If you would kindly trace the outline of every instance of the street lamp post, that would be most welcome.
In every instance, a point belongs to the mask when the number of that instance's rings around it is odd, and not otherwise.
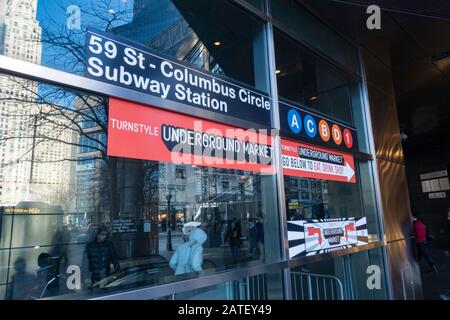
[[[167,251],[171,251],[173,250],[172,246],[171,231],[171,225],[170,221],[171,217],[171,208],[170,204],[172,196],[169,189],[169,193],[166,196],[167,203],[168,209],[167,208],[168,211],[166,217],[166,223],[167,237],[167,241],[166,245]]]

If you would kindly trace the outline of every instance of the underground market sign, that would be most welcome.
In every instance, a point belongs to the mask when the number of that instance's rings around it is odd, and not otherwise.
[[[319,145],[328,148],[346,151],[358,151],[357,132],[355,129],[349,126],[307,110],[296,105],[279,102],[281,135],[291,139]]]
[[[191,65],[166,56],[139,44],[106,32],[90,28],[87,32],[86,53],[86,77],[145,93],[161,99],[161,103],[168,100],[229,116],[257,123],[269,128],[271,124],[271,102],[267,95],[262,92],[227,77],[202,70]]]
[[[272,155],[273,138],[264,132],[249,129],[246,130],[188,116],[115,98],[110,98],[109,103],[108,126],[107,155],[112,156],[148,160],[231,169],[273,174]]]
[[[352,183],[356,183],[355,168],[353,156],[349,154],[331,150],[299,142],[295,142],[287,139],[281,139],[281,145],[283,169],[283,174],[289,176],[311,178],[336,181]]]
[[[364,217],[359,219],[355,218],[323,219],[315,220],[308,220],[288,221],[289,258],[293,258],[297,256],[308,256],[346,249],[352,247],[364,245],[368,243],[368,235],[366,218]]]

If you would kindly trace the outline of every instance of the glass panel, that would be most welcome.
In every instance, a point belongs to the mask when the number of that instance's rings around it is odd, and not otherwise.
[[[287,221],[311,219],[322,219],[345,218],[349,217],[356,218],[367,217],[368,239],[369,242],[380,241],[373,188],[369,166],[367,162],[356,161],[356,184],[333,181],[285,176],[285,188],[287,215]]]
[[[155,285],[240,267],[252,266],[279,260],[281,256],[275,176],[260,173],[112,157],[107,155],[106,148],[108,107],[106,98],[13,77],[2,75],[0,79],[0,164],[1,185],[0,205],[3,214],[0,238],[1,251],[0,278],[8,283],[8,297],[18,299],[41,296],[47,282],[51,281],[51,287],[45,290],[43,297],[76,293],[77,299],[88,293],[98,294],[144,285]],[[176,250],[187,243],[192,243],[190,236],[195,230],[203,230],[206,239],[202,244],[203,251],[199,258],[199,273],[176,276],[169,263]],[[67,280],[72,274],[74,286],[70,287]],[[40,283],[37,288],[32,281],[40,277]],[[92,285],[94,290],[87,290]]]
[[[358,128],[357,132],[358,144],[360,152],[370,153],[368,138],[371,134],[367,128],[366,121],[366,114],[362,95],[363,91],[361,84],[357,85],[351,85],[349,89],[351,100],[353,115],[354,127]]]
[[[13,58],[79,74],[83,74],[85,67],[85,50],[86,28],[91,27],[119,35],[175,58],[212,72],[226,75],[262,90],[268,91],[266,77],[267,63],[260,64],[266,57],[266,49],[263,24],[258,22],[254,18],[226,0],[209,1],[205,0],[132,0],[127,1],[119,0],[58,0],[52,1],[34,0],[22,1],[7,1],[0,17],[0,32],[4,37],[0,45],[0,53]],[[256,6],[260,1],[252,1]]]
[[[341,271],[342,256],[337,258],[324,260],[319,262],[308,264],[291,269],[291,275],[293,298],[295,300],[347,300],[348,296],[346,293],[345,276]]]
[[[386,277],[382,256],[382,248],[377,248],[372,250],[357,253],[350,255],[351,268],[353,272],[351,272],[354,293],[355,299],[362,300],[371,300],[373,299],[382,300],[386,299],[387,290]]]
[[[282,289],[281,273],[272,273],[270,274],[266,274],[243,278],[242,279],[223,283],[216,285],[179,293],[157,299],[167,300],[165,299],[174,300],[267,300],[282,299],[283,296]]]
[[[247,2],[251,4],[255,7],[261,10],[262,11],[264,11],[265,7],[265,0],[244,0]]]
[[[340,63],[352,69],[354,72],[359,74],[358,55],[357,49],[345,40],[330,28],[322,23],[319,19],[314,16],[294,0],[271,0],[272,10],[273,17],[281,24],[301,40],[315,47],[328,55],[332,53],[331,57]]]
[[[6,299],[6,285],[0,285],[0,298],[1,300]]]
[[[386,299],[387,290],[386,275],[382,258],[382,248],[377,248],[371,250],[359,252],[344,256],[336,257],[318,262],[304,265],[291,270],[293,297],[297,300],[363,300]]]
[[[353,108],[350,92],[351,88],[358,85],[340,71],[311,54],[298,44],[275,29],[274,34],[278,89],[280,97],[287,99],[320,112],[334,119],[339,120],[351,125],[353,124],[352,112]]]

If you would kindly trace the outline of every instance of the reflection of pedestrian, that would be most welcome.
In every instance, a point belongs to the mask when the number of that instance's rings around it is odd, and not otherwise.
[[[59,283],[58,277],[59,275],[59,258],[51,257],[51,255],[43,252],[38,257],[38,261],[37,261],[39,268],[36,274],[36,285],[35,295],[37,298],[58,295]]]
[[[262,215],[259,215],[256,224],[256,241],[258,249],[259,255],[259,259],[260,261],[264,261],[265,257],[264,238],[264,220]]]
[[[202,271],[203,257],[203,244],[207,239],[207,234],[200,228],[195,228],[190,232],[188,241],[179,246],[171,258],[169,264],[171,268],[175,271],[175,275],[179,275],[192,272],[198,272]]]
[[[24,258],[20,257],[15,261],[14,265],[14,269],[15,273],[12,279],[12,284],[8,287],[7,299],[22,300],[30,298],[33,292],[34,285],[35,281],[35,277],[33,275],[26,272],[26,262]]]
[[[252,220],[251,222],[250,218],[248,222],[249,242],[248,256],[250,259],[254,257],[253,256],[255,249],[257,249],[256,238],[257,237],[256,222]]]
[[[413,216],[414,230],[415,236],[415,240],[418,253],[418,259],[420,260],[423,255],[431,269],[428,272],[438,272],[437,269],[429,252],[427,244],[427,228],[421,219],[417,217]]]
[[[67,263],[68,265],[68,253],[67,255],[68,247],[69,243],[70,245],[71,237],[70,231],[67,226],[68,225],[63,225],[62,228],[57,230],[54,236],[53,243],[55,246],[51,252],[50,252],[53,257],[57,257],[60,263],[63,259],[66,265]]]
[[[237,263],[238,258],[238,254],[239,248],[241,244],[241,230],[240,226],[235,219],[231,224],[225,236],[225,240],[228,242],[230,247],[233,260],[233,263]]]
[[[88,269],[91,274],[91,278],[92,284],[101,280],[111,274],[110,264],[114,264],[114,271],[119,273],[120,268],[115,250],[113,245],[111,241],[107,239],[108,237],[108,232],[106,227],[102,226],[97,229],[96,234],[94,239],[86,245],[85,255],[88,260],[89,265]]]

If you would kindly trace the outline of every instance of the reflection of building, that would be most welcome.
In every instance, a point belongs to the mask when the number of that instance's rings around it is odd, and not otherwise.
[[[86,100],[78,99],[76,102],[76,113],[81,116],[78,124],[80,128],[76,138],[77,143],[72,149],[76,159],[76,180],[75,192],[76,200],[75,208],[76,212],[83,213],[94,216],[94,212],[105,211],[106,204],[105,203],[108,199],[107,181],[105,181],[107,174],[107,169],[102,157],[101,151],[106,149],[102,144],[106,146],[106,136],[101,127],[102,122],[106,123],[102,102],[92,98]],[[98,121],[92,120],[97,118]]]
[[[37,88],[36,84],[30,81],[21,81],[15,78],[3,76],[0,79],[1,94],[0,136],[4,137],[0,143],[0,198],[0,202],[13,205],[22,200],[28,200],[30,195],[31,155],[28,151],[32,148],[32,139],[22,138],[33,134],[33,122],[30,116],[37,111],[31,106]],[[3,2],[3,12],[0,36],[1,36],[0,47],[1,54],[28,62],[40,64],[41,54],[41,46],[38,41],[42,32],[36,18],[37,0],[32,1],[11,1]],[[7,135],[11,138],[6,140]]]
[[[133,4],[133,18],[132,22],[118,27],[114,29],[114,33],[146,45],[151,48],[169,55],[214,72],[221,72],[219,66],[215,63],[213,58],[199,38],[193,31],[188,23],[180,13],[172,0],[135,0]]]
[[[67,122],[61,121],[61,115],[51,106],[45,103],[36,103],[39,89],[36,82],[5,76],[0,76],[0,137],[0,166],[0,203],[15,205],[20,201],[29,200],[63,204],[65,207],[70,206],[68,197],[70,193],[69,186],[71,167],[70,162],[62,160],[70,157],[72,133]],[[36,18],[37,0],[26,1],[1,1],[0,34],[0,54],[31,63],[40,64],[41,60],[41,29]]]

